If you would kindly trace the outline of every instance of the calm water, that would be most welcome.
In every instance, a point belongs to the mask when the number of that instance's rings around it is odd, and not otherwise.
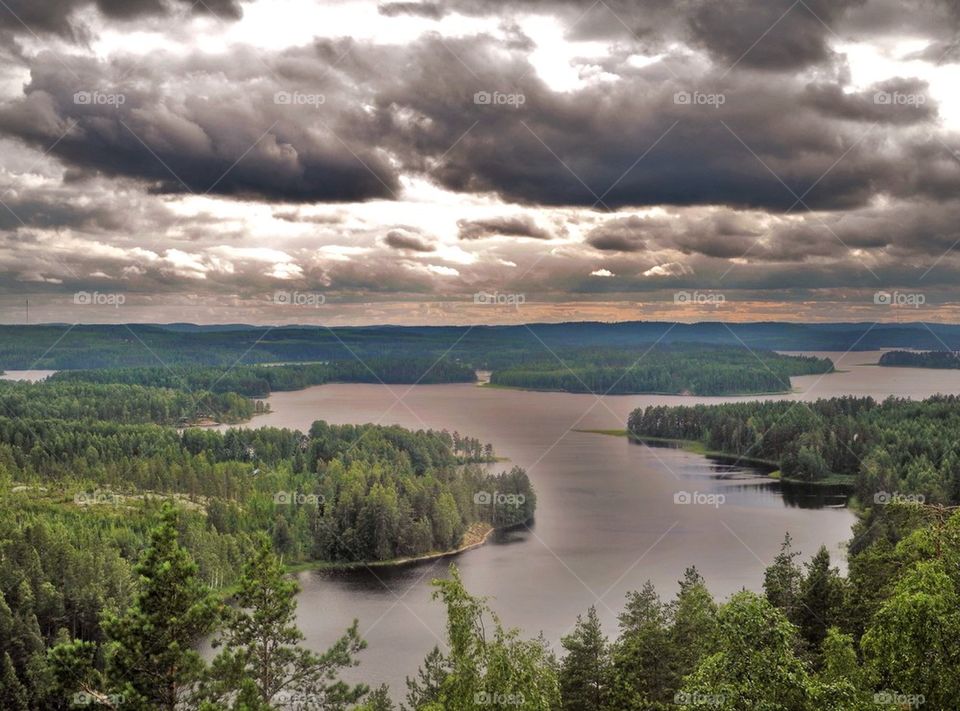
[[[37,382],[45,379],[56,372],[55,370],[8,370],[0,374],[0,380],[26,381]]]
[[[625,594],[651,579],[666,598],[673,595],[686,566],[696,565],[720,599],[742,588],[760,589],[763,570],[775,555],[786,531],[806,558],[824,543],[841,569],[854,515],[843,507],[844,496],[792,487],[785,489],[759,471],[668,448],[649,448],[621,438],[573,430],[622,428],[631,409],[650,404],[686,404],[758,398],[695,398],[675,396],[613,396],[600,399],[587,395],[496,390],[467,385],[395,386],[344,384],[271,395],[272,413],[255,419],[254,425],[306,429],[316,418],[335,423],[375,423],[454,430],[492,442],[500,455],[527,469],[538,494],[537,520],[530,528],[503,534],[486,546],[455,558],[471,593],[488,596],[506,624],[520,627],[528,637],[542,632],[555,644],[589,605],[596,605],[611,634]],[[430,579],[444,574],[450,559],[396,568],[337,573],[301,573],[300,624],[311,646],[326,647],[355,616],[369,645],[355,678],[390,684],[397,698],[402,697],[404,676],[413,674],[426,652],[443,639],[444,619],[440,606],[430,600]],[[960,372],[875,367],[879,353],[828,354],[845,373],[794,378],[795,393],[781,397],[807,400],[842,394],[924,397],[940,392],[960,392]],[[677,493],[724,496],[722,505],[674,503]]]

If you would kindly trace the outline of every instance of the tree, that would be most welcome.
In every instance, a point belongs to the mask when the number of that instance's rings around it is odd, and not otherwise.
[[[2,663],[0,667],[0,707],[6,711],[29,711],[27,691],[19,679],[9,654],[4,652]]]
[[[197,566],[178,542],[177,514],[172,505],[166,504],[160,513],[159,522],[150,532],[150,542],[136,568],[141,583],[131,606],[121,614],[107,613],[103,621],[103,630],[107,640],[107,676],[111,689],[122,696],[125,708],[174,710],[202,677],[205,665],[195,649],[198,642],[213,630],[219,616],[220,604],[213,592],[199,579]]]
[[[559,678],[564,709],[568,711],[598,711],[605,708],[608,701],[611,669],[610,649],[606,638],[603,634],[596,608],[592,606],[588,611],[586,619],[578,616],[574,632],[562,638],[561,643],[566,653],[561,665]]]
[[[673,684],[678,685],[682,678],[694,671],[701,658],[716,651],[718,630],[717,615],[717,606],[708,590],[702,577],[694,566],[686,570],[684,577],[679,583],[680,588],[677,597],[671,606],[672,624],[670,628],[670,639],[673,652]]]
[[[381,685],[369,695],[363,704],[357,707],[356,711],[394,711],[395,707],[389,695],[389,688],[385,685]]]
[[[814,557],[807,565],[807,573],[800,586],[796,615],[801,635],[811,651],[818,651],[827,635],[827,629],[835,623],[843,598],[842,582],[838,570],[830,568],[830,557],[826,547],[822,546]]]
[[[450,664],[436,645],[427,655],[424,662],[418,670],[416,678],[406,677],[406,684],[407,689],[406,702],[411,709],[418,709],[434,703],[438,703],[443,683],[450,670]]]
[[[356,621],[330,649],[319,655],[299,646],[305,637],[295,624],[297,583],[286,575],[281,561],[271,550],[269,540],[261,535],[257,540],[252,558],[243,566],[235,599],[237,607],[228,614],[226,628],[216,644],[226,647],[213,662],[205,696],[228,700],[239,689],[233,708],[244,708],[239,701],[248,705],[255,700],[258,708],[270,709],[287,702],[294,695],[297,709],[343,709],[361,699],[369,691],[365,685],[351,686],[338,679],[339,670],[357,665],[353,657],[367,646],[358,636]]]
[[[799,605],[800,585],[803,575],[795,560],[801,553],[792,550],[792,539],[789,533],[786,533],[779,553],[774,560],[773,564],[765,570],[763,587],[767,600],[775,607],[783,611],[789,621],[797,620],[797,609]]]
[[[506,707],[520,711],[550,711],[559,707],[560,694],[556,668],[543,640],[521,640],[516,630],[505,630],[483,600],[471,596],[465,589],[456,566],[450,565],[450,579],[433,581],[436,588],[434,597],[443,601],[447,610],[447,633],[450,650],[448,661],[449,671],[444,678],[436,700],[418,707],[417,711],[473,711],[481,706]]]
[[[613,647],[613,666],[612,703],[617,708],[634,708],[649,702],[666,702],[670,697],[673,660],[673,654],[668,627],[668,609],[661,601],[652,583],[648,581],[639,592],[633,591],[628,594],[625,610],[620,616],[620,635]]]
[[[867,691],[864,670],[859,666],[852,636],[841,633],[835,626],[827,630],[820,650],[821,671],[812,684],[813,707],[817,709],[830,709],[834,711],[865,711],[876,708],[872,693]]]
[[[719,633],[718,651],[702,660],[694,673],[687,678],[676,699],[683,709],[691,710],[701,708],[707,703],[721,711],[805,711],[810,708],[810,681],[802,663],[795,655],[796,629],[781,612],[765,599],[745,590],[736,594],[718,611]]]
[[[915,563],[896,584],[892,595],[881,605],[861,642],[867,669],[876,675],[881,689],[910,696],[922,696],[929,708],[952,708],[960,695],[960,597],[940,560]]]

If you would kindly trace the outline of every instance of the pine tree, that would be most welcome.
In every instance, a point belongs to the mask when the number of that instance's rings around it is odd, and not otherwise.
[[[666,701],[670,698],[672,659],[672,651],[667,624],[667,608],[661,601],[653,585],[648,581],[639,592],[635,591],[628,594],[626,608],[620,616],[620,636],[613,648],[613,703],[615,708],[632,708],[658,701]]]
[[[389,690],[386,685],[382,685],[371,693],[362,705],[358,707],[356,711],[392,711],[396,708],[389,696]]]
[[[438,702],[443,682],[450,670],[450,666],[437,645],[427,655],[424,662],[418,670],[416,678],[407,677],[406,682],[407,691],[406,702],[410,709],[417,709]]]
[[[610,649],[606,638],[603,634],[596,608],[590,607],[585,620],[579,615],[573,633],[562,638],[561,643],[566,652],[560,671],[560,680],[563,708],[569,711],[599,711],[605,708],[608,701],[611,667]]]
[[[0,668],[0,707],[6,711],[28,711],[28,696],[25,688],[19,679],[9,653],[4,653],[2,664]]]
[[[792,538],[788,532],[784,538],[781,548],[772,565],[765,570],[763,587],[767,600],[786,614],[788,620],[794,623],[797,619],[797,610],[799,603],[800,585],[803,575],[795,560],[801,553],[792,550]]]
[[[718,640],[717,606],[706,586],[704,580],[694,566],[686,570],[676,599],[672,604],[671,609],[672,624],[670,628],[670,637],[674,655],[673,684],[678,685],[683,677],[693,672],[701,659],[715,651]]]
[[[838,571],[830,568],[830,557],[826,547],[821,547],[816,555],[807,565],[807,573],[801,585],[796,614],[801,634],[811,651],[819,650],[827,634],[827,630],[835,621],[839,607],[842,603],[842,590]]]
[[[103,621],[103,630],[107,640],[107,676],[112,691],[122,695],[125,708],[175,710],[202,676],[205,665],[194,647],[204,636],[212,631],[217,621],[220,604],[214,594],[199,578],[197,565],[178,541],[176,510],[168,503],[161,511],[158,524],[150,533],[150,541],[136,568],[141,583],[130,607],[120,614],[107,613]]]
[[[280,560],[272,551],[266,537],[260,536],[252,557],[243,568],[235,599],[237,607],[229,614],[225,631],[216,643],[226,648],[215,658],[204,696],[228,700],[239,687],[242,696],[250,696],[265,709],[292,701],[298,709],[342,709],[360,700],[367,692],[366,685],[351,686],[337,679],[339,670],[357,665],[353,657],[367,645],[359,638],[356,621],[330,649],[319,656],[299,645],[305,637],[295,624],[297,583],[288,577]]]

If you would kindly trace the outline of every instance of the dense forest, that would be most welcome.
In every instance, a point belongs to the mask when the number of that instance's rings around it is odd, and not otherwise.
[[[879,365],[891,367],[914,367],[944,369],[955,369],[960,368],[960,354],[954,351],[897,351],[884,352],[879,359]]]
[[[656,392],[711,395],[789,391],[790,376],[831,372],[834,364],[828,359],[782,355],[771,352],[751,352],[743,348],[693,347],[684,345],[648,347],[643,350],[623,350],[569,349],[545,356],[543,352],[517,354],[494,371],[490,382],[495,385],[574,392],[617,393]],[[242,365],[226,371],[210,366],[189,366],[63,370],[49,377],[50,382],[122,384],[241,394],[251,397],[265,397],[272,391],[293,390],[329,382],[441,383],[474,381],[475,373],[469,366],[443,358],[388,359],[378,358],[362,363],[356,360],[324,363],[268,366]]]
[[[266,409],[265,404],[236,393],[227,391],[189,390],[107,382],[68,381],[47,379],[36,383],[0,380],[0,414],[11,418],[68,420],[73,421],[104,420],[129,423],[183,424],[208,419],[230,423],[241,422]]]
[[[411,357],[400,359],[374,358],[361,362],[355,359],[316,363],[273,365],[237,365],[228,369],[199,365],[189,366],[95,369],[59,371],[48,378],[50,382],[111,383],[170,388],[184,388],[190,391],[208,391],[216,393],[236,393],[250,397],[264,397],[275,391],[288,391],[333,382],[385,383],[398,384],[428,384],[462,382],[473,382],[477,376],[469,366],[446,359]]]
[[[246,591],[256,603],[260,578],[244,578],[244,564],[254,560],[272,570],[283,563],[353,564],[395,560],[450,550],[481,539],[489,530],[529,522],[537,502],[526,474],[519,467],[494,475],[485,465],[496,460],[492,446],[456,432],[407,430],[397,426],[314,424],[307,433],[275,428],[217,430],[176,426],[206,416],[225,421],[250,417],[260,405],[199,375],[188,384],[165,382],[158,371],[115,371],[121,378],[65,377],[37,383],[0,382],[0,709],[116,708],[271,708],[255,702],[261,686],[242,704],[234,687],[217,686],[227,678],[244,685],[248,668],[237,654],[251,628],[215,605],[210,591]],[[327,677],[361,646],[353,631],[328,655],[297,654],[326,709],[362,699],[367,690],[347,688]],[[227,617],[240,626],[223,628],[233,642],[215,684],[212,676],[200,697],[180,695],[190,671],[203,665],[187,645],[212,632]],[[271,385],[294,387],[291,374],[282,368],[262,368]],[[145,610],[150,604],[178,606],[193,598],[187,617],[170,620],[173,610]],[[165,682],[142,667],[168,661],[178,668]],[[281,636],[288,640],[297,636],[288,619]],[[181,624],[167,636],[156,629]],[[286,592],[290,584],[280,574],[278,585]]]
[[[665,602],[650,583],[626,595],[615,640],[606,638],[595,608],[586,611],[562,639],[559,657],[543,638],[524,639],[518,630],[504,629],[487,601],[470,595],[453,565],[447,578],[435,581],[435,600],[447,609],[447,645],[430,651],[415,677],[408,678],[404,709],[420,711],[469,711],[486,707],[532,711],[695,711],[706,708],[724,711],[862,711],[892,708],[952,711],[960,694],[960,513],[934,506],[894,503],[881,511],[883,534],[850,556],[848,576],[841,576],[823,547],[802,566],[787,534],[778,556],[765,571],[762,594],[744,591],[719,604],[696,569],[687,569],[674,598]],[[339,673],[361,663],[364,646],[355,620],[333,646],[321,654],[307,649],[295,621],[297,584],[287,576],[272,543],[263,535],[252,537],[228,606],[208,583],[186,545],[193,527],[183,524],[189,510],[166,503],[156,509],[143,532],[133,563],[99,538],[72,541],[67,531],[34,520],[21,536],[6,538],[0,566],[0,707],[14,711],[84,707],[125,710],[267,711],[271,709],[395,711],[389,689],[343,683]],[[87,617],[68,625],[69,609],[46,574],[64,563],[70,564],[57,579],[87,585],[81,611]],[[194,650],[199,640],[213,636],[217,655],[207,662]],[[9,514],[0,523],[8,534]]]
[[[871,398],[843,397],[819,400],[811,403],[783,401],[733,403],[709,406],[676,407],[652,406],[632,412],[628,421],[628,431],[637,438],[661,438],[701,442],[709,449],[741,457],[766,460],[778,464],[784,477],[811,482],[845,478],[854,484],[861,502],[870,503],[880,492],[920,495],[929,503],[957,504],[960,500],[960,441],[955,434],[960,430],[960,396],[935,396],[925,401],[891,398],[879,403]]]
[[[684,346],[652,346],[645,350],[597,349],[565,350],[493,371],[490,382],[495,385],[541,390],[557,390],[580,393],[615,394],[652,393],[715,395],[746,393],[784,392],[791,389],[790,376],[833,372],[833,364],[829,359],[782,355],[768,351],[754,352],[742,347]]]

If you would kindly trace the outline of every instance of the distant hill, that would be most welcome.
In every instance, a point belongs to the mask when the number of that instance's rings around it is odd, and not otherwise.
[[[960,325],[947,324],[795,323],[762,322],[729,324],[724,322],[680,323],[639,321],[615,323],[585,322],[499,326],[381,326],[334,328],[311,326],[285,326],[161,324],[76,325],[66,332],[68,325],[0,326],[0,369],[43,368],[59,369],[186,364],[231,365],[235,363],[292,362],[374,357],[402,357],[409,354],[459,357],[478,367],[502,367],[533,351],[543,354],[544,348],[611,347],[640,347],[645,345],[693,343],[793,351],[824,351],[875,350],[883,348],[931,350],[960,347]]]

